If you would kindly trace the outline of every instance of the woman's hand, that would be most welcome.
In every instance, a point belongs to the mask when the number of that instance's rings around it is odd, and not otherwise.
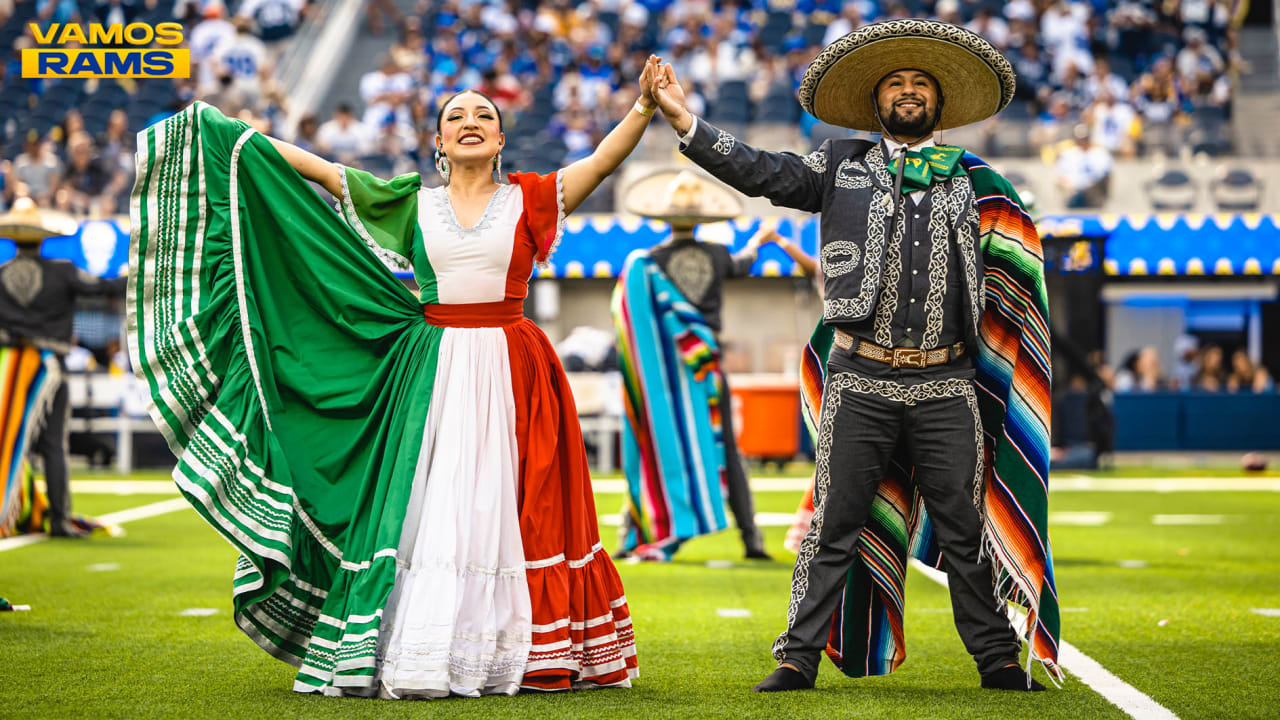
[[[660,58],[654,55],[650,55],[640,75],[639,84],[641,95],[638,103],[647,110],[657,109],[657,102],[653,96],[654,87],[657,76],[661,71]]]

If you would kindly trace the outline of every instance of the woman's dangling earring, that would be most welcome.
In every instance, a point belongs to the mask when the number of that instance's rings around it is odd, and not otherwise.
[[[447,157],[439,147],[435,152],[435,164],[437,172],[443,180],[443,182],[447,185],[449,181],[450,171],[450,166]]]
[[[501,182],[502,174],[502,170],[501,151],[494,157],[494,173],[495,179],[499,182]]]

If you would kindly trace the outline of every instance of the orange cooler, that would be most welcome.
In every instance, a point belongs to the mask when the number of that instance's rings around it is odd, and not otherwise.
[[[800,401],[798,377],[779,374],[735,374],[728,380],[733,397],[734,425],[740,454],[747,457],[777,459],[790,459],[800,451]]]

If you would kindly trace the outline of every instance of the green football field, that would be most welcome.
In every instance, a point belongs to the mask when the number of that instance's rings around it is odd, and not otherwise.
[[[785,527],[765,527],[774,563],[746,563],[732,531],[690,542],[672,564],[619,565],[634,619],[642,674],[632,689],[407,703],[307,696],[291,693],[292,668],[265,655],[233,625],[229,609],[234,550],[185,507],[125,523],[126,537],[44,542],[0,550],[0,594],[33,610],[0,615],[0,718],[292,718],[437,717],[838,718],[1070,718],[1125,717],[1102,693],[1121,698],[1137,717],[1277,717],[1280,713],[1280,674],[1274,669],[1280,639],[1280,473],[1241,477],[1238,471],[1157,472],[1128,469],[1114,474],[1054,476],[1051,520],[1065,641],[1076,648],[1063,688],[1040,694],[985,692],[953,628],[946,589],[913,568],[907,588],[907,662],[889,678],[849,679],[824,662],[817,691],[772,695],[749,692],[773,667],[768,648],[783,623],[793,556],[781,548]],[[164,474],[79,476],[101,482],[77,487],[76,511],[101,515],[175,499],[162,485],[143,484],[141,494],[112,494],[104,481],[164,481]],[[797,480],[790,489],[757,491],[757,510],[778,521],[793,511],[801,494]],[[620,505],[621,495],[599,491],[596,504],[607,519]],[[602,525],[606,547],[613,543],[615,527]]]

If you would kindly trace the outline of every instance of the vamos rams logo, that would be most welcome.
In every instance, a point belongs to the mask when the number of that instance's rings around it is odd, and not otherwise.
[[[46,30],[34,23],[30,24],[36,43],[41,47],[22,49],[22,78],[187,78],[190,72],[189,49],[176,47],[184,42],[182,25],[175,22],[165,22],[153,26],[146,23],[116,24],[108,25],[50,24]]]

